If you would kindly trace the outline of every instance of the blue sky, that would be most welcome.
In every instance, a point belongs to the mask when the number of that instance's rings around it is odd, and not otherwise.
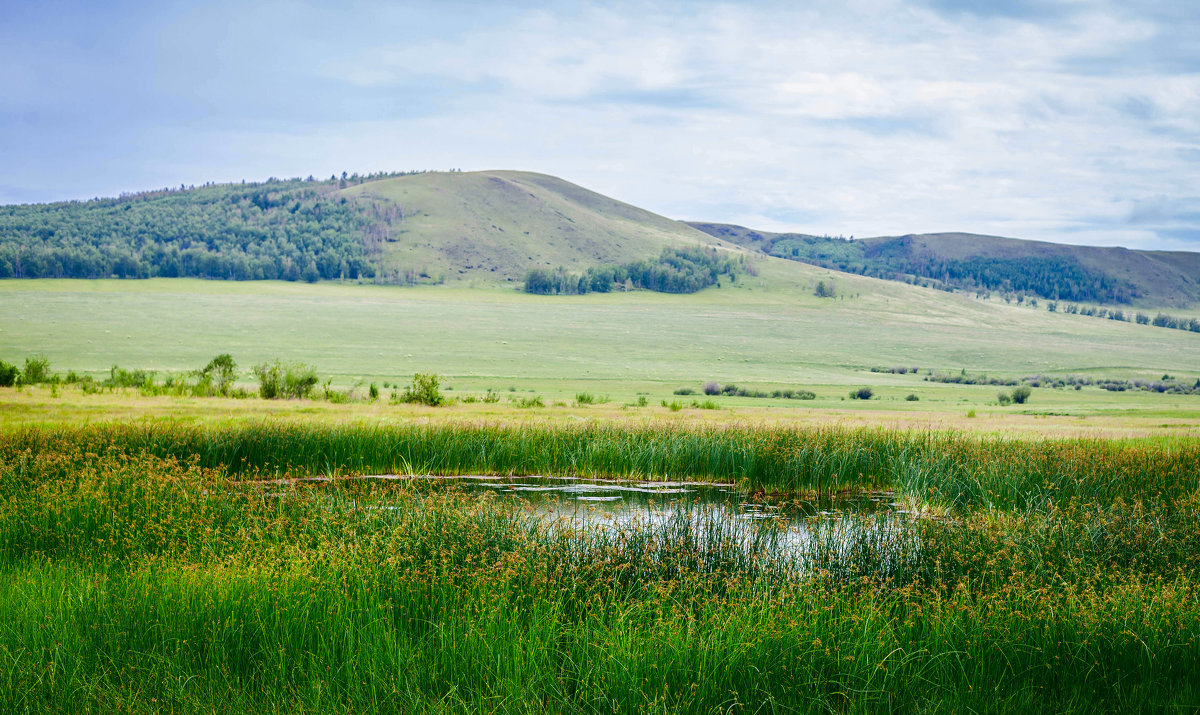
[[[178,184],[417,168],[522,169],[546,172],[672,217],[738,223],[758,228],[860,236],[958,230],[1076,243],[1200,250],[1200,16],[1188,2],[991,2],[984,0],[792,2],[349,2],[81,3],[7,1],[0,12],[0,203],[83,198]]]

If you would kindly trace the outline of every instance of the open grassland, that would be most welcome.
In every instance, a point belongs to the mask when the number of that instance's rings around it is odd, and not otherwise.
[[[642,292],[577,296],[529,296],[510,289],[394,288],[349,285],[212,282],[188,280],[110,281],[0,281],[0,353],[11,362],[41,352],[57,367],[101,374],[115,364],[164,372],[195,369],[217,353],[230,352],[244,367],[277,357],[306,362],[339,381],[405,379],[414,372],[430,372],[500,387],[513,380],[536,380],[585,387],[592,381],[699,385],[703,380],[768,385],[861,385],[866,368],[898,366],[1015,376],[1043,373],[1157,377],[1165,373],[1200,376],[1200,334],[1004,305],[873,279],[833,273],[774,258],[760,266],[760,276],[688,296]],[[821,300],[810,293],[817,279],[836,280],[839,298]],[[897,385],[913,385],[912,377],[897,376]]]
[[[1200,703],[1200,451],[1195,442],[1017,441],[910,432],[693,427],[340,427],[265,423],[237,427],[127,426],[10,430],[0,436],[0,696],[11,712],[879,712],[1192,712]],[[809,539],[789,542],[782,522],[721,521],[684,505],[666,522],[605,528],[558,526],[534,518],[522,505],[409,483],[350,480],[289,485],[254,483],[263,476],[355,472],[398,465],[419,469],[695,476],[786,490],[891,487],[903,494],[907,511],[811,518]]]
[[[637,426],[666,423],[684,426],[730,425],[800,428],[828,427],[947,431],[1030,439],[1055,437],[1134,438],[1195,438],[1200,436],[1200,398],[1149,393],[1111,393],[1094,388],[1081,391],[1035,389],[1032,404],[1005,407],[996,403],[997,388],[923,383],[876,390],[880,397],[867,401],[845,399],[842,386],[825,386],[817,399],[807,401],[672,395],[670,385],[654,384],[596,383],[602,404],[578,405],[572,387],[548,381],[514,381],[518,391],[501,390],[498,404],[460,402],[487,394],[479,390],[444,391],[445,396],[458,402],[436,407],[391,403],[386,399],[371,401],[362,398],[344,404],[317,399],[283,400],[144,396],[134,389],[119,389],[98,394],[84,394],[77,386],[25,387],[18,390],[0,388],[0,429],[9,430],[32,426],[61,427],[115,421],[146,424],[236,425],[271,420],[300,424],[442,425],[477,424],[532,424],[564,426],[586,424]],[[518,401],[543,395],[545,407],[521,408]],[[903,397],[913,391],[921,397],[911,403]],[[715,409],[696,407],[707,402],[717,405]],[[647,406],[638,406],[637,398],[647,397]]]
[[[1200,421],[1200,396],[1190,395],[1037,388],[1027,405],[1001,407],[995,387],[924,382],[926,371],[1013,377],[1042,374],[1158,379],[1167,373],[1190,385],[1200,376],[1200,334],[1005,305],[779,261],[761,263],[759,276],[690,296],[637,293],[555,297],[525,295],[510,289],[388,288],[355,285],[215,282],[184,280],[116,281],[0,281],[0,359],[19,364],[26,355],[44,354],[56,372],[71,370],[103,378],[112,366],[155,371],[159,379],[197,369],[219,353],[230,352],[241,366],[241,383],[253,390],[250,366],[276,358],[301,361],[362,398],[375,382],[385,398],[415,372],[439,372],[448,398],[476,397],[492,389],[502,402],[413,413],[382,404],[339,406],[306,402],[282,404],[81,395],[78,391],[0,391],[0,423],[39,423],[131,417],[201,420],[299,413],[341,419],[443,419],[560,420],[597,418],[640,421],[662,417],[661,401],[680,403],[686,419],[797,424],[847,424],[1020,433],[1130,435],[1195,434]],[[816,395],[811,401],[672,395],[677,388],[699,389],[708,380],[760,390],[807,389]],[[841,298],[823,299],[811,295],[816,280],[834,280]],[[517,411],[509,401],[541,396],[548,410]],[[583,410],[568,406],[584,391],[606,400]],[[870,367],[921,367],[918,374],[873,374]],[[849,389],[868,386],[875,392],[870,401],[847,400]],[[695,410],[708,399],[715,410]]]

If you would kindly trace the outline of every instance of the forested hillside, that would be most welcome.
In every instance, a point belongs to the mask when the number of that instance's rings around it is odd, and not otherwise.
[[[475,279],[486,283],[517,282],[533,267],[563,266],[577,272],[605,265],[621,265],[656,259],[665,247],[707,247],[721,242],[683,224],[612,199],[554,177],[524,172],[467,172],[449,171],[281,180],[157,190],[104,199],[0,207],[0,278],[109,278],[190,277],[238,280],[369,280],[390,285]]]
[[[269,279],[314,281],[322,279],[374,277],[380,244],[403,217],[392,203],[367,196],[347,198],[339,190],[368,177],[326,180],[269,180],[263,183],[213,185],[196,188],[138,193],[113,199],[0,207],[0,278],[100,278],[193,277],[241,280]]]
[[[967,234],[933,234],[859,239],[788,233],[767,233],[725,224],[690,223],[694,227],[712,235],[771,255],[847,272],[944,288],[1022,295],[1057,301],[1184,306],[1200,301],[1200,255],[1180,252],[1134,251],[1121,248],[1077,246]]]

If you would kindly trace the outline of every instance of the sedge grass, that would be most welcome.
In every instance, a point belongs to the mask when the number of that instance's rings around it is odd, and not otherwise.
[[[778,525],[714,521],[702,512],[683,512],[647,528],[570,530],[546,525],[515,503],[395,483],[345,480],[288,486],[239,483],[217,466],[57,442],[55,450],[0,451],[0,698],[9,712],[595,712],[1156,711],[1193,709],[1200,694],[1200,603],[1196,496],[1055,503],[1034,510],[965,510],[941,520],[862,514],[812,530],[816,537],[781,550]]]
[[[797,429],[764,426],[592,425],[417,424],[397,426],[265,422],[224,426],[102,424],[81,427],[27,428],[0,435],[0,452],[16,457],[49,453],[88,455],[145,454],[174,459],[240,478],[320,474],[330,476],[387,473],[617,476],[647,479],[700,479],[736,482],[754,492],[793,493],[894,488],[922,501],[956,508],[1038,509],[1075,498],[1109,503],[1120,498],[1168,499],[1200,490],[1200,444],[1189,440],[1170,444],[1078,438],[1058,440],[1008,440],[950,433],[837,428]]]

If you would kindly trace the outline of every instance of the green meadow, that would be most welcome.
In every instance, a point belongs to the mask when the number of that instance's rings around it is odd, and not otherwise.
[[[509,288],[400,287],[182,280],[112,281],[8,281],[0,283],[0,355],[11,363],[31,354],[44,354],[56,368],[100,375],[114,365],[165,372],[195,370],[217,353],[230,352],[244,368],[274,358],[303,361],[341,383],[405,379],[415,372],[437,372],[470,388],[526,386],[571,390],[591,386],[693,385],[707,381],[761,385],[856,385],[870,379],[881,389],[923,387],[910,376],[869,375],[869,368],[901,366],[1006,376],[1069,374],[1156,378],[1167,372],[1200,378],[1200,336],[1186,332],[1045,311],[842,274],[772,259],[739,283],[686,296],[644,292],[571,296],[530,296]],[[825,300],[811,295],[816,280],[834,280],[839,297]]]
[[[0,388],[0,701],[13,713],[344,713],[1193,712],[1200,706],[1200,446],[1200,394],[1036,386],[1025,404],[1000,404],[1001,387],[925,381],[928,372],[1015,378],[1038,375],[1193,382],[1200,376],[1200,335],[1040,310],[765,260],[750,277],[685,297],[644,292],[543,298],[498,285],[403,287],[178,281],[0,281],[0,359],[13,363],[42,354],[53,372],[92,376],[93,382],[45,382]],[[531,476],[620,484],[696,482],[730,485],[742,511],[718,512],[687,491],[658,511],[597,520],[549,519],[525,498],[479,493],[432,475]],[[309,399],[261,399],[250,367],[276,358],[310,364],[321,378]],[[199,397],[175,383],[223,352],[235,356],[243,397]],[[393,399],[419,371],[442,376],[442,405],[407,404]],[[706,381],[761,391],[807,389],[814,399],[701,394]],[[156,372],[151,387],[102,386],[113,365]],[[833,280],[839,298],[813,296],[818,280]]]

